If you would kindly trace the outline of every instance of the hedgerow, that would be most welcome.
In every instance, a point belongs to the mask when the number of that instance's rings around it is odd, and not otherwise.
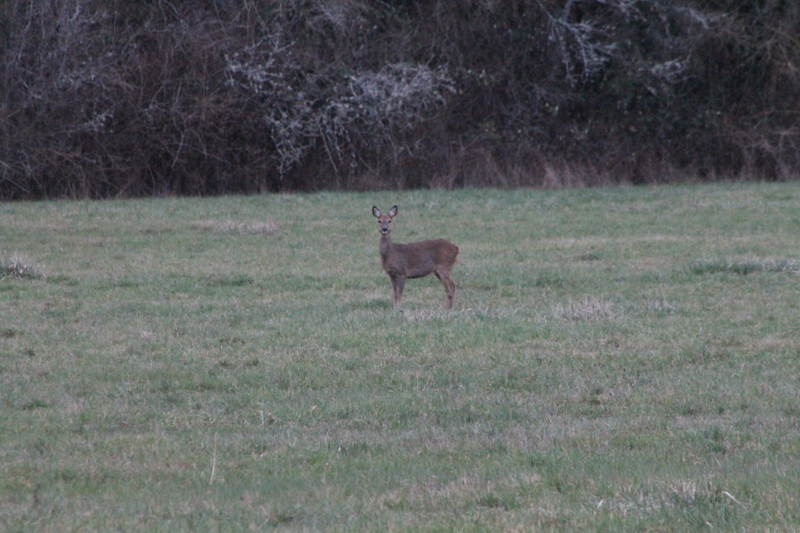
[[[731,178],[794,179],[800,166],[798,129],[800,42],[800,3],[739,0],[569,0],[382,2],[359,0],[299,0],[272,2],[65,0],[9,0],[0,9],[0,198],[93,197],[97,198],[176,194],[200,195],[298,190],[484,186],[557,186]]]

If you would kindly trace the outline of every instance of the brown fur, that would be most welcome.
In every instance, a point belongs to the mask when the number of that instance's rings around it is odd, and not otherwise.
[[[450,277],[450,271],[458,259],[459,250],[456,245],[443,239],[429,240],[404,244],[391,242],[391,223],[397,212],[397,206],[393,206],[388,214],[384,214],[376,207],[372,208],[373,215],[377,218],[381,235],[380,248],[382,265],[392,282],[395,309],[400,308],[403,289],[406,279],[420,278],[434,273],[444,286],[446,293],[446,309],[452,309],[456,289],[455,284]]]

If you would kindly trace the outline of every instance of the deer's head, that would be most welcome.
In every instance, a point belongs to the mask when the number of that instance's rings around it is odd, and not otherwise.
[[[389,210],[388,214],[382,214],[381,212],[377,207],[373,206],[372,211],[373,215],[377,218],[379,226],[379,230],[382,235],[386,235],[388,236],[391,232],[391,223],[393,219],[396,215],[398,209],[396,205]]]

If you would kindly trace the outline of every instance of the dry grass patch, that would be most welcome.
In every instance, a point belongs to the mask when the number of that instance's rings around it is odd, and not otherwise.
[[[800,261],[787,259],[761,258],[748,258],[739,260],[721,259],[703,260],[692,263],[690,267],[690,271],[695,274],[730,273],[744,275],[761,272],[795,272],[800,271]]]
[[[566,305],[558,303],[551,306],[552,315],[558,320],[567,321],[598,321],[615,320],[623,318],[626,310],[613,300],[599,299],[595,297],[589,296],[579,301],[569,301]]]
[[[231,220],[222,221],[218,220],[207,220],[194,223],[193,226],[200,229],[222,233],[233,233],[263,235],[270,235],[278,232],[280,228],[279,224],[273,221],[243,222],[239,222]]]
[[[402,309],[402,315],[408,322],[424,322],[432,320],[440,320],[452,316],[454,312],[442,309],[431,309],[421,308],[419,309]]]
[[[13,254],[11,258],[0,266],[0,278],[5,277],[20,279],[36,279],[43,276],[38,266],[26,257],[19,254]]]

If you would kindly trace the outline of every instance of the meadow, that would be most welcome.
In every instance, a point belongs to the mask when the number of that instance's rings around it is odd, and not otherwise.
[[[0,203],[0,527],[5,532],[126,531],[796,531],[800,529],[800,194],[797,183],[732,183],[728,184],[547,190],[465,190],[24,203]],[[444,289],[434,277],[407,281],[402,312],[393,312],[390,279],[381,269],[373,205],[385,209],[398,204],[394,242],[443,237],[460,246],[460,260],[451,274],[458,287],[453,311],[444,311]]]

